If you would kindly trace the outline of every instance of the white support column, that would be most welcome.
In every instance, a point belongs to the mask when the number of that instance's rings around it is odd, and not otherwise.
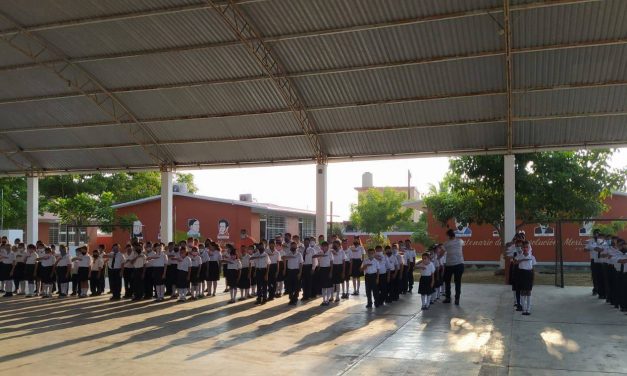
[[[34,244],[38,240],[38,225],[39,203],[39,198],[38,177],[27,176],[27,213],[26,236],[26,244]],[[13,239],[9,240],[13,242]]]
[[[161,174],[161,225],[160,232],[161,242],[166,244],[169,242],[174,240],[173,235],[173,173],[171,169],[162,169]]]
[[[323,235],[326,240],[327,235],[326,231],[327,227],[327,164],[317,164],[316,167],[316,236]]]
[[[504,236],[503,243],[511,241],[516,232],[515,194],[515,154],[509,154],[504,156]]]

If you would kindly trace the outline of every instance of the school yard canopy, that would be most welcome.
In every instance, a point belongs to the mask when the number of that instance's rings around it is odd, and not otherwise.
[[[0,2],[0,174],[79,172],[172,167],[181,168],[343,160],[358,158],[475,153],[515,153],[535,150],[627,145],[627,2],[622,0],[591,1],[459,0],[267,0],[223,1],[166,0],[8,0]]]

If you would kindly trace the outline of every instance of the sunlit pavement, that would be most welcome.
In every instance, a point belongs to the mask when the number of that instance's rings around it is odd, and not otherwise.
[[[558,288],[543,286],[535,288],[533,314],[526,317],[512,311],[512,294],[507,286],[489,285],[465,285],[460,307],[437,303],[428,311],[421,312],[419,295],[406,295],[391,306],[373,310],[365,310],[365,297],[351,298],[329,307],[320,307],[318,300],[292,307],[284,297],[262,306],[254,306],[252,299],[227,306],[225,295],[180,304],[170,301],[161,303],[120,301],[109,303],[108,296],[83,299],[70,298],[65,300],[16,297],[0,301],[0,375],[61,375],[78,374],[117,375],[155,375],[174,372],[186,372],[190,375],[242,374],[247,375],[265,374],[282,375],[314,374],[393,375],[590,375],[604,373],[627,373],[627,317],[590,295],[588,288]]]

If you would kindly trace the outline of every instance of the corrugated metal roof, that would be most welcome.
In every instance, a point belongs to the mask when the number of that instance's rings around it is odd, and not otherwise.
[[[274,82],[265,76],[262,67],[242,45],[218,13],[201,0],[140,0],[136,1],[56,0],[10,0],[0,3],[0,10],[24,25],[34,27],[33,32],[79,63],[108,89],[119,91],[115,94],[150,131],[131,136],[127,130],[139,128],[135,124],[113,125],[113,118],[74,91],[63,80],[41,67],[13,69],[5,67],[30,61],[0,42],[0,127],[22,150],[72,148],[67,150],[28,152],[40,165],[32,167],[54,171],[105,168],[156,167],[151,136],[173,155],[175,166],[314,160],[311,144]],[[503,151],[505,147],[506,92],[503,47],[501,1],[415,0],[244,0],[237,3],[279,58],[307,110],[324,149],[331,158],[466,151]],[[575,146],[627,143],[625,120],[627,89],[627,6],[625,1],[556,1],[512,0],[514,115],[514,149],[561,145]],[[10,160],[0,156],[0,172],[16,171]],[[24,101],[24,97],[71,94],[67,97]],[[0,143],[0,152],[15,150],[13,143]],[[128,146],[140,139],[149,146]],[[0,30],[12,28],[0,20]],[[38,127],[59,129],[31,131]]]

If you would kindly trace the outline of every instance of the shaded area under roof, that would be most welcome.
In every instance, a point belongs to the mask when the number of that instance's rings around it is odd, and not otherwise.
[[[510,6],[512,78],[512,149],[507,148],[508,127],[503,2],[499,0],[466,1],[462,0],[265,0],[215,1],[217,8],[235,6],[259,34],[288,79],[313,128],[309,137],[279,88],[210,1],[188,0],[97,1],[93,0],[9,0],[0,3],[0,174],[49,173],[152,169],[166,163],[177,168],[240,166],[273,163],[315,162],[316,156],[310,142],[314,136],[328,161],[380,157],[519,152],[563,148],[582,148],[627,145],[627,1],[621,0],[512,0]],[[90,78],[80,86],[63,79],[69,73]]]

